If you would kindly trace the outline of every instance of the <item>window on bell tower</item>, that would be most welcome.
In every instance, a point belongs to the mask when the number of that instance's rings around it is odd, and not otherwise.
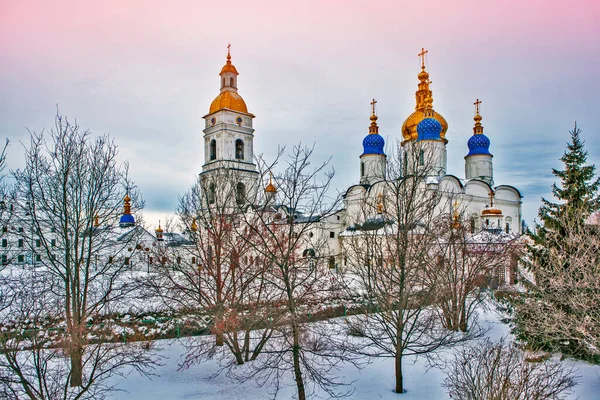
[[[363,177],[365,173],[365,166],[363,161],[361,164],[361,177]]]
[[[211,140],[209,148],[210,158],[209,157],[210,161],[211,161],[216,159],[216,155],[217,149],[216,140],[214,139],[212,140]]]
[[[419,165],[422,166],[424,165],[424,151],[422,150],[420,150],[419,155]]]
[[[230,85],[231,87],[235,87],[234,80],[234,79],[232,76],[230,79]]]
[[[244,183],[240,182],[237,183],[236,192],[236,202],[238,205],[242,205],[244,203],[245,199],[245,187]]]
[[[237,139],[235,143],[235,158],[238,159],[243,160],[244,158],[244,143],[241,139]]]
[[[208,200],[209,204],[214,204],[215,202],[216,192],[216,188],[214,183],[210,183],[209,187]]]

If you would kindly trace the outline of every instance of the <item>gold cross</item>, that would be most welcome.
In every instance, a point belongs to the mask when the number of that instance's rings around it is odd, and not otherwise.
[[[490,207],[493,207],[494,192],[492,191],[489,192],[490,202]]]
[[[372,115],[375,115],[375,106],[377,102],[374,98],[373,101],[370,103],[372,107]]]
[[[482,103],[478,98],[475,103],[473,103],[476,107],[476,114],[479,115],[479,105]]]
[[[426,50],[423,48],[422,47],[422,52],[417,55],[422,58],[422,69],[425,69],[425,54],[429,53],[428,52],[428,50]]]
[[[230,49],[231,45],[229,42],[227,47],[228,51],[228,55],[230,55]]]

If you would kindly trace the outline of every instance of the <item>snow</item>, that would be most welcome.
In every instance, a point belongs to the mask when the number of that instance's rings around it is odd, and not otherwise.
[[[174,340],[156,342],[158,350],[164,364],[155,371],[158,376],[147,378],[134,373],[117,378],[113,382],[120,391],[113,394],[112,399],[124,400],[141,399],[204,399],[208,400],[251,399],[267,399],[273,397],[268,387],[258,387],[252,382],[238,382],[222,374],[215,376],[219,369],[217,361],[208,361],[197,364],[186,370],[178,370],[178,363],[185,352],[184,344],[187,339]],[[349,399],[397,399],[405,400],[428,399],[449,399],[442,385],[445,376],[443,371],[434,368],[427,370],[425,359],[407,360],[403,366],[406,394],[400,395],[393,392],[394,384],[394,365],[392,359],[374,359],[361,371],[350,365],[345,365],[339,373],[354,391]],[[592,400],[600,399],[600,367],[568,360],[564,362],[575,366],[581,376],[579,384],[568,399]],[[482,316],[481,324],[489,330],[487,334],[493,341],[508,334],[508,327],[500,322],[492,311]],[[277,399],[292,399],[296,394],[293,379],[289,376],[287,384],[278,394]]]

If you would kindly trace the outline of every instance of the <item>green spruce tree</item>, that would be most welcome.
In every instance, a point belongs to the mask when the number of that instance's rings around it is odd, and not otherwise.
[[[512,302],[514,334],[530,348],[535,350],[558,351],[571,356],[598,361],[600,336],[600,242],[597,227],[587,223],[589,216],[600,209],[600,199],[598,195],[600,180],[595,174],[595,166],[587,164],[587,152],[580,136],[581,131],[576,125],[570,133],[571,139],[561,160],[564,166],[562,170],[553,169],[553,174],[561,180],[553,185],[554,202],[543,198],[539,213],[540,221],[535,223],[535,230],[527,232],[530,239],[523,260],[528,272],[522,281],[528,290]]]

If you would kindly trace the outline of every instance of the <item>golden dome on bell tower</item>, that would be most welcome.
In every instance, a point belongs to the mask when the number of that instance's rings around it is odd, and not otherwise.
[[[418,76],[419,81],[418,88],[415,94],[416,100],[416,104],[415,111],[403,122],[402,131],[403,138],[402,145],[418,138],[417,126],[422,120],[426,118],[425,113],[427,106],[431,107],[433,100],[432,92],[430,87],[432,83],[429,79],[429,74],[425,68],[425,55],[429,52],[423,48],[421,53],[417,54],[421,59],[421,70]],[[441,139],[447,142],[447,140],[445,136],[448,128],[448,124],[444,117],[434,111],[433,116],[442,126]]]

